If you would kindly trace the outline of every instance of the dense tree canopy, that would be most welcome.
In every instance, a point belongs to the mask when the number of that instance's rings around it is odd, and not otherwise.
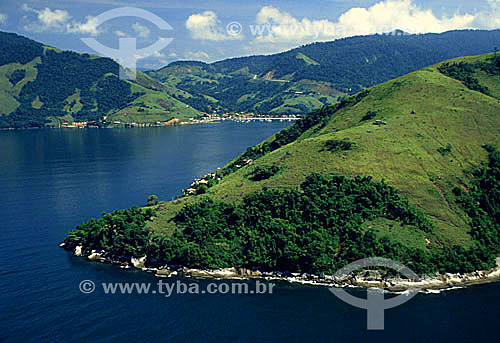
[[[59,51],[49,48],[44,49],[41,44],[20,36],[0,32],[0,41],[2,48],[0,55],[0,65],[14,62],[25,64],[39,57],[41,62],[36,64],[36,78],[23,86],[17,99],[21,104],[12,114],[0,116],[0,127],[43,127],[50,116],[62,116],[68,113],[64,109],[66,105],[75,105],[76,99],[70,104],[66,100],[78,91],[80,92],[78,100],[81,104],[79,110],[72,114],[76,121],[99,120],[111,110],[122,108],[142,94],[137,92],[133,94],[129,83],[118,78],[119,65],[111,59],[105,58],[93,58],[86,54],[80,54],[68,51]],[[14,85],[25,77],[25,71],[20,69],[13,71],[8,80]],[[32,105],[35,101],[42,105],[36,108]]]

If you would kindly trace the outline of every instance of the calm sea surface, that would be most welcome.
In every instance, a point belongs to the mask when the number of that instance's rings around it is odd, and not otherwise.
[[[227,123],[221,124],[141,129],[4,131],[0,135],[0,342],[202,342],[219,341],[252,342],[298,341],[375,342],[401,341],[456,342],[498,342],[500,306],[500,283],[450,291],[437,295],[419,295],[402,306],[386,311],[386,329],[382,331],[366,331],[366,311],[349,306],[336,298],[325,288],[277,283],[272,294],[223,295],[195,294],[175,294],[167,298],[162,294],[106,294],[100,285],[104,282],[143,282],[155,284],[158,280],[154,275],[86,261],[72,256],[58,246],[68,231],[78,224],[107,211],[144,204],[148,195],[157,194],[161,200],[171,200],[195,178],[213,170],[284,127],[288,123]],[[84,294],[78,290],[81,280],[92,280],[98,286],[92,294]],[[196,282],[203,290],[211,281],[175,279],[162,279],[166,282]],[[363,297],[365,292],[358,289],[355,294]],[[251,288],[256,282],[248,281]]]

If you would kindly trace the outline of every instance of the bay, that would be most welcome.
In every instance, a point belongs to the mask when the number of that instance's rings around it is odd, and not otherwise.
[[[225,122],[224,123],[175,127],[119,129],[68,129],[0,132],[0,291],[0,342],[196,342],[219,341],[251,342],[300,341],[356,341],[384,342],[388,340],[415,341],[424,340],[450,342],[495,341],[500,302],[500,285],[496,283],[428,295],[420,294],[403,305],[386,311],[385,331],[366,331],[366,311],[343,303],[325,288],[277,282],[272,294],[174,294],[168,297],[163,294],[107,294],[99,287],[102,283],[133,282],[155,285],[159,279],[150,274],[87,261],[73,256],[57,246],[71,228],[104,212],[144,204],[149,195],[157,194],[161,200],[172,200],[194,179],[212,171],[289,124],[260,122],[247,123]],[[196,280],[171,278],[162,281],[194,283],[204,290],[210,283],[220,284],[225,281]],[[91,280],[98,286],[92,294],[83,294],[78,287],[83,280]],[[364,290],[353,290],[357,296],[364,297]],[[245,281],[252,290],[256,281]]]

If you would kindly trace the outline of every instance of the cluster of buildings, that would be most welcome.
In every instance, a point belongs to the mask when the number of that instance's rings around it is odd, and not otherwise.
[[[60,128],[89,128],[112,127],[152,127],[169,126],[179,124],[180,120],[176,118],[168,121],[145,122],[147,123],[127,122],[115,121],[109,122],[103,121],[105,122],[100,123],[88,121],[84,121],[76,122],[78,121],[68,122],[64,122],[56,126]]]
[[[245,159],[243,160],[241,165],[239,164],[236,165],[236,168],[240,168],[244,166],[249,165],[253,163],[253,160],[251,159]]]
[[[199,179],[196,179],[191,183],[190,188],[183,189],[182,192],[183,196],[187,196],[201,194],[205,193],[205,187],[208,188],[212,186],[222,180],[222,176],[217,174],[217,172],[222,168],[218,168],[216,173],[208,173]],[[245,166],[253,163],[253,159],[244,159],[241,163],[234,166],[239,169]]]
[[[56,127],[63,128],[97,128],[102,127],[98,125],[97,122],[81,121],[74,121],[72,122],[63,122],[63,123],[56,126]]]
[[[251,120],[295,120],[300,119],[300,115],[292,114],[258,114],[251,112],[226,112],[221,114],[216,112],[210,113],[202,112],[203,120],[238,120],[242,121]]]
[[[212,184],[217,182],[221,180],[222,178],[215,173],[208,173],[201,178],[199,179],[195,179],[192,184],[191,182],[190,188],[184,189],[182,191],[183,196],[186,196],[200,194],[200,189],[204,186],[208,188]],[[220,168],[217,169],[220,170]]]

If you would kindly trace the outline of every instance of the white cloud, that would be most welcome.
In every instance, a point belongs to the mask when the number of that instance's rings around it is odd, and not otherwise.
[[[196,39],[205,40],[219,41],[232,40],[240,40],[244,38],[242,34],[233,35],[228,33],[225,28],[220,26],[220,22],[217,17],[216,13],[212,11],[204,11],[206,12],[191,15],[187,20],[185,24],[186,27],[190,33],[192,38]]]
[[[498,17],[499,0],[489,0],[492,10],[496,6],[497,16],[492,12],[475,14],[456,14],[450,17],[438,17],[429,9],[423,9],[415,4],[410,0],[385,0],[367,8],[353,8],[342,14],[337,21],[331,21],[326,19],[314,20],[307,18],[299,19],[272,6],[265,6],[257,14],[256,21],[258,25],[251,27],[253,33],[256,37],[257,42],[277,43],[286,42],[304,42],[318,40],[326,40],[350,36],[389,32],[399,29],[409,33],[442,32],[455,29],[478,28],[494,28],[499,27]]]
[[[147,54],[148,55],[144,54],[143,55],[139,54],[134,55],[135,58],[139,60],[140,59],[162,59],[166,58],[166,55],[158,51],[157,51],[152,54],[153,55]]]
[[[500,0],[488,0],[488,4],[489,4],[491,8],[496,10],[500,9]]]
[[[210,55],[207,53],[203,51],[197,51],[195,52],[189,51],[185,53],[184,56],[186,59],[195,60],[199,60],[207,62],[210,60]]]
[[[143,68],[156,69],[160,68],[166,65],[172,61],[172,57],[178,56],[174,52],[171,53],[167,55],[158,51],[149,56],[141,55],[135,55],[136,60],[141,60],[140,64]]]
[[[151,32],[149,28],[138,23],[136,23],[132,25],[132,29],[135,31],[138,36],[142,38],[146,38],[150,36]]]
[[[63,10],[57,10],[51,11],[48,7],[43,10],[38,12],[38,18],[42,24],[46,27],[57,27],[62,24],[66,22],[71,17],[67,11]]]
[[[50,31],[61,32],[65,30],[65,26],[67,22],[72,18],[67,11],[63,10],[56,9],[54,11],[47,7],[42,10],[33,9],[24,3],[22,7],[24,11],[31,12],[37,14],[37,21],[29,24],[25,25],[24,30],[31,32],[37,32]]]
[[[485,11],[478,13],[474,22],[478,28],[493,29],[500,28],[500,0],[487,0],[490,7],[490,11]]]
[[[8,18],[8,15],[6,14],[0,13],[0,25],[2,25],[6,23]]]
[[[42,10],[33,9],[26,4],[22,4],[22,9],[27,12],[31,12],[37,14],[37,21],[28,24],[24,26],[24,29],[29,32],[43,32],[45,31],[71,33],[87,33],[96,36],[101,32],[97,29],[98,24],[96,18],[90,16],[86,18],[86,22],[81,23],[74,21],[70,22],[72,16],[65,10],[56,9],[52,10],[47,7]]]
[[[97,36],[100,32],[98,28],[98,22],[96,18],[90,16],[86,18],[88,20],[84,23],[72,22],[71,24],[67,24],[66,27],[66,32],[71,33],[87,33],[92,35],[93,36]]]
[[[136,36],[143,38],[147,38],[150,36],[151,32],[149,28],[138,23],[136,23],[132,25],[132,29],[135,33]],[[120,30],[116,30],[112,32],[118,37],[127,37],[125,36],[133,37],[133,34],[128,34]]]
[[[159,58],[165,58],[166,56],[166,55],[162,53],[157,51],[158,52],[153,53],[153,55],[151,55],[152,57]]]

